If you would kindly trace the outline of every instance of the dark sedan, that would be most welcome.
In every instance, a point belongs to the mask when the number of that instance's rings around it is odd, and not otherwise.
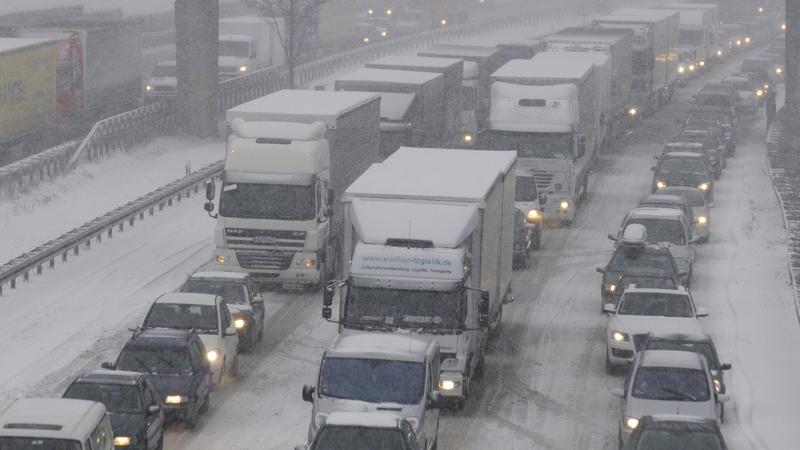
[[[664,416],[644,416],[639,420],[636,428],[629,439],[624,449],[629,450],[692,449],[713,450],[728,450],[717,421],[684,415],[666,415]]]
[[[680,279],[677,266],[671,253],[667,247],[654,244],[643,244],[633,245],[622,242],[616,246],[609,262],[603,267],[598,267],[597,271],[603,275],[600,288],[601,292],[601,313],[605,304],[616,304],[625,288],[629,284],[643,283],[664,286],[672,286],[677,285]]]

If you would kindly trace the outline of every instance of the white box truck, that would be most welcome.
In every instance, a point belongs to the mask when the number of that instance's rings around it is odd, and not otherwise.
[[[279,38],[285,31],[283,19],[275,19],[266,17],[243,16],[220,19],[219,24],[219,71],[221,80],[243,75],[268,67],[284,65],[285,54]]]
[[[369,93],[283,90],[234,107],[225,113],[230,129],[216,221],[214,262],[218,270],[250,273],[255,280],[290,287],[317,286],[335,274],[340,252],[341,210],[335,201],[350,183],[379,159],[378,96]],[[214,187],[208,185],[206,211],[213,212]]]
[[[497,150],[514,150],[518,152],[520,167],[533,171],[539,192],[547,195],[548,199],[542,210],[544,221],[557,224],[568,224],[574,220],[579,202],[588,191],[588,179],[595,157],[599,109],[597,105],[597,83],[595,79],[595,57],[606,55],[571,52],[543,52],[528,60],[511,60],[492,75],[490,116],[487,130],[480,135],[479,147]]]
[[[703,70],[707,64],[711,64],[715,59],[717,48],[715,41],[715,30],[718,23],[719,5],[713,4],[707,4],[675,2],[654,6],[654,8],[679,11],[679,49],[692,49],[696,51],[698,58],[698,70]]]
[[[348,188],[342,197],[344,204],[344,279],[330,284],[324,293],[323,318],[331,319],[334,298],[339,297],[338,318],[340,333],[387,332],[433,335],[439,343],[442,359],[438,383],[442,397],[451,399],[460,407],[469,394],[473,376],[481,369],[490,333],[498,331],[502,318],[503,303],[511,301],[511,281],[513,248],[516,153],[475,150],[409,148],[405,146],[381,163],[372,166]]]

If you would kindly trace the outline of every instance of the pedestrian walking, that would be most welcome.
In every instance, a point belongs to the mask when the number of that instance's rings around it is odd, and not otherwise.
[[[765,111],[766,109],[766,123],[767,133],[769,130],[769,128],[772,122],[775,118],[777,112],[776,99],[776,95],[774,87],[768,91],[766,98]]]

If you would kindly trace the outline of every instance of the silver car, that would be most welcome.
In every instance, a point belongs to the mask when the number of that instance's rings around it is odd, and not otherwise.
[[[693,226],[694,237],[700,242],[708,242],[710,235],[710,210],[709,206],[706,202],[702,192],[698,188],[683,186],[670,186],[658,190],[657,194],[681,195],[685,197],[692,209],[694,221]]]
[[[730,398],[725,394],[719,394],[715,391],[712,376],[704,356],[697,353],[668,350],[649,350],[638,353],[624,388],[613,389],[612,393],[622,399],[621,417],[619,424],[620,447],[625,445],[643,416],[658,415],[683,415],[711,419],[720,422],[721,404]]]

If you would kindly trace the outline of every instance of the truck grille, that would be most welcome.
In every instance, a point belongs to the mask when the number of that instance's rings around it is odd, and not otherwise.
[[[246,269],[273,270],[281,271],[288,269],[291,264],[294,254],[293,252],[273,251],[265,251],[253,252],[237,251],[236,254],[240,266]]]
[[[304,247],[306,235],[306,231],[266,230],[231,228],[225,228],[226,244],[232,248],[247,246],[282,247],[290,247],[300,249]]]
[[[535,178],[536,184],[538,190],[542,190],[550,187],[554,176],[554,174],[552,173],[542,171],[534,170],[533,173]]]

